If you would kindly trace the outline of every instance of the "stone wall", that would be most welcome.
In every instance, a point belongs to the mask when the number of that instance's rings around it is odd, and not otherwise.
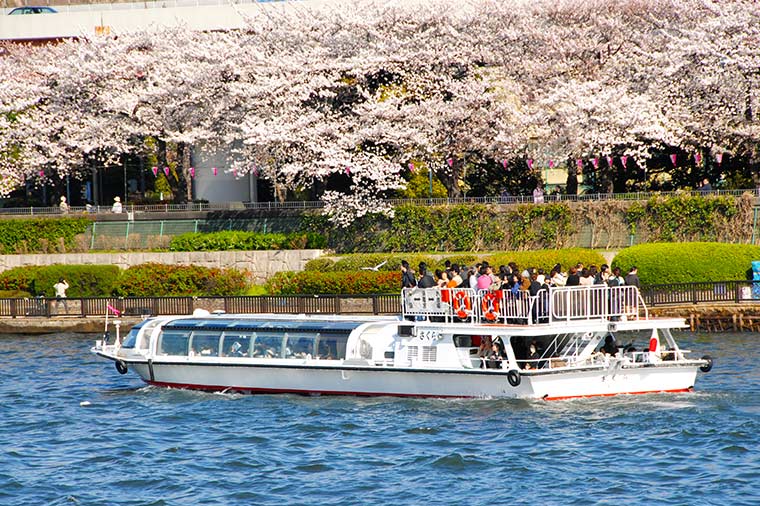
[[[279,271],[302,271],[307,261],[322,256],[322,250],[275,250],[273,251],[225,251],[203,252],[133,252],[99,253],[43,254],[0,255],[0,272],[16,267],[31,266],[42,266],[55,264],[74,265],[116,265],[123,269],[135,265],[152,262],[156,263],[180,265],[195,265],[207,267],[232,268],[251,271],[253,283],[260,284]]]

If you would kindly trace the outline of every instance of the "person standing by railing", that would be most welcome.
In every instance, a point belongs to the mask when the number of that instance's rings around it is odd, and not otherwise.
[[[56,302],[56,313],[58,313],[60,308],[60,304],[63,303],[64,309],[67,315],[68,314],[67,299],[66,291],[69,287],[69,285],[64,278],[60,278],[58,282],[53,287],[55,292]]]
[[[637,276],[638,271],[636,266],[632,266],[629,272],[625,277],[625,284],[630,286],[634,286],[640,290],[640,281],[638,275]]]

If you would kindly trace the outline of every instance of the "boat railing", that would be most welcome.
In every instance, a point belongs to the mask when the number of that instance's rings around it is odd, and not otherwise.
[[[540,290],[535,296],[523,291],[515,293],[508,290],[475,290],[467,288],[406,288],[402,290],[402,315],[408,319],[431,319],[448,322],[471,322],[504,323],[529,325],[547,323],[599,320],[615,320],[648,319],[648,311],[636,286],[610,287],[606,285],[592,285],[590,286],[554,287]]]

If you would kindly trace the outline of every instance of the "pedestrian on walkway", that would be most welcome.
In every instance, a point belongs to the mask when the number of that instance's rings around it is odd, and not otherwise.
[[[55,291],[56,303],[56,313],[58,313],[60,308],[60,304],[63,303],[64,309],[67,315],[68,314],[67,299],[66,291],[69,287],[69,284],[63,279],[65,278],[60,278],[58,282],[53,287]]]

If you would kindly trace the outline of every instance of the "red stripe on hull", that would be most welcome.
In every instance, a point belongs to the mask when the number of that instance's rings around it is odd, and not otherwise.
[[[206,391],[211,392],[236,392],[254,394],[288,394],[311,395],[330,395],[376,397],[382,396],[424,398],[475,398],[474,396],[456,395],[416,394],[383,392],[329,391],[298,389],[288,389],[241,387],[234,387],[207,385],[184,384],[150,381],[146,381],[148,384],[159,387]],[[610,397],[620,395],[636,395],[660,393],[684,393],[693,391],[693,388],[684,388],[682,389],[645,391],[596,394],[572,396],[545,397],[541,400],[552,401],[557,401],[583,398],[604,397]]]
[[[608,393],[587,395],[571,396],[545,397],[542,399],[549,401],[567,400],[583,398],[604,397],[610,397],[620,395],[637,395],[661,393],[683,393],[692,392],[694,388],[690,387],[690,388],[675,389],[669,390],[657,390],[633,392]]]

